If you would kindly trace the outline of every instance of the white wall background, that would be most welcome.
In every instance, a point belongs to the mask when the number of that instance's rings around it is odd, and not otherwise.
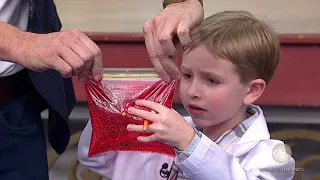
[[[161,9],[161,4],[162,0],[55,0],[60,17],[63,23],[63,29],[71,29],[75,28],[89,32],[142,32],[142,27],[144,22],[153,16],[155,16]],[[207,16],[219,11],[234,9],[248,10],[260,18],[266,20],[275,28],[278,33],[320,33],[320,0],[236,0],[204,0],[205,16]]]

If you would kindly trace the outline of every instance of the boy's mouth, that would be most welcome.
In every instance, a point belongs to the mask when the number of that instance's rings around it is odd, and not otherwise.
[[[189,108],[197,110],[206,110],[198,106],[194,105],[188,105]]]
[[[190,114],[196,115],[204,113],[206,110],[202,108],[199,106],[191,104],[188,105],[188,110]]]

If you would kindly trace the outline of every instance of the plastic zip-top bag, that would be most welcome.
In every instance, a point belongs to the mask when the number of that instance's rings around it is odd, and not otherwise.
[[[111,68],[109,69],[104,69],[103,79],[99,82],[93,81],[92,80],[85,82],[85,88],[88,101],[89,110],[91,119],[92,129],[91,141],[88,155],[89,157],[98,154],[106,152],[130,151],[159,153],[168,155],[175,156],[174,149],[168,145],[160,142],[154,142],[144,143],[137,140],[137,136],[147,136],[152,134],[146,133],[131,132],[127,130],[127,124],[139,124],[141,125],[145,122],[137,117],[131,115],[126,112],[130,106],[151,111],[145,107],[138,107],[134,102],[138,99],[144,99],[153,101],[161,104],[171,109],[173,103],[174,93],[176,86],[176,82],[165,83],[155,72],[154,69],[133,69]]]

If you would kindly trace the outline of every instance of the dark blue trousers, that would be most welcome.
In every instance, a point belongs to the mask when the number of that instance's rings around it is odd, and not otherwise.
[[[49,180],[46,150],[46,142],[43,127],[43,122],[40,115],[41,111],[45,108],[44,102],[36,92],[31,87],[23,93],[15,97],[8,102],[0,104],[0,180]]]

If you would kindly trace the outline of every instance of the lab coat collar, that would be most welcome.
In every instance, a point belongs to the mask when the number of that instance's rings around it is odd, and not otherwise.
[[[239,156],[247,152],[253,148],[259,141],[263,140],[270,139],[270,135],[265,118],[262,110],[259,106],[253,105],[251,106],[257,110],[258,110],[259,114],[257,118],[250,126],[240,139],[231,150],[233,155]]]

